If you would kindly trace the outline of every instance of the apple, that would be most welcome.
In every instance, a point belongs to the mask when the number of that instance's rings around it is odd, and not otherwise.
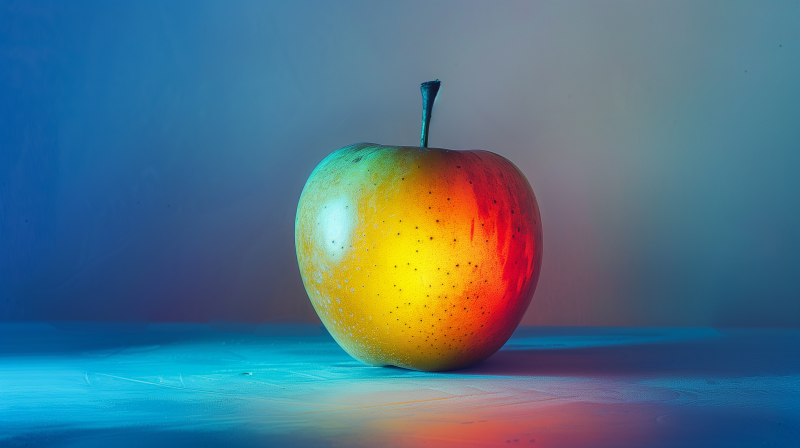
[[[319,317],[337,343],[354,358],[374,366],[390,365],[425,371],[440,371],[465,367],[490,357],[508,340],[522,318],[532,298],[540,272],[542,256],[542,228],[537,202],[529,182],[516,166],[501,156],[484,150],[452,150],[426,147],[432,105],[439,87],[439,80],[423,84],[423,127],[420,147],[394,146],[360,143],[341,148],[324,159],[311,174],[300,197],[295,226],[296,252],[304,286]]]

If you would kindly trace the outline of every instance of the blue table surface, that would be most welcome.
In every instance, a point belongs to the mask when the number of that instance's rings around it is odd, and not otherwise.
[[[239,326],[230,324],[0,323],[0,446],[116,447],[139,446],[380,446],[681,447],[800,447],[800,329],[631,328],[520,327],[502,350],[480,365],[445,373],[426,373],[389,367],[370,367],[351,359],[320,326],[288,325]]]

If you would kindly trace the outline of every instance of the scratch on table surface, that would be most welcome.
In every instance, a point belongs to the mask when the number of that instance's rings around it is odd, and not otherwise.
[[[202,394],[224,396],[224,397],[245,399],[248,400],[259,399],[259,397],[249,397],[204,390],[173,386],[141,380],[96,372],[92,372],[95,374],[122,380],[145,384],[160,387],[197,392]]]
[[[574,396],[564,397],[552,397],[540,399],[528,400],[524,400],[509,402],[500,402],[483,405],[479,406],[467,407],[463,408],[472,411],[476,410],[519,405],[532,404],[539,403],[562,400],[570,400],[576,398],[578,398]]]
[[[266,382],[249,379],[248,378],[248,382],[254,382],[256,383],[268,385],[280,388],[281,389],[287,389],[284,387],[279,385]]]
[[[241,360],[249,360],[247,357],[233,351],[229,349],[225,351],[229,352],[228,353],[240,359]]]
[[[107,352],[99,351],[91,351],[83,352],[82,355],[84,356],[98,358],[109,358],[119,353],[127,347],[119,347],[115,349]]]
[[[220,379],[218,378],[213,378],[201,375],[194,375],[192,376],[202,378],[210,380],[217,381]]]
[[[302,414],[311,414],[335,412],[347,411],[364,409],[380,407],[400,405],[409,404],[422,403],[434,401],[438,401],[451,399],[472,397],[479,396],[496,394],[501,392],[490,392],[483,394],[459,395],[444,397],[398,402],[362,406],[347,408],[305,412]]]
[[[307,374],[298,372],[290,371],[287,370],[286,372],[298,375],[304,376],[315,379],[322,380],[328,380],[328,378],[321,377],[314,375]]]

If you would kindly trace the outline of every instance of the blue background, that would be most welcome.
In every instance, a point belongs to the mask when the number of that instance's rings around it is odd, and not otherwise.
[[[592,2],[232,2],[1,2],[0,7],[0,321],[58,320],[318,322],[303,289],[294,255],[293,224],[297,201],[307,176],[324,156],[342,146],[360,141],[413,145],[418,142],[421,105],[418,83],[439,77],[444,84],[432,123],[430,146],[494,151],[514,161],[531,181],[542,211],[546,252],[539,287],[523,323],[550,325],[800,326],[800,4],[796,2]]]

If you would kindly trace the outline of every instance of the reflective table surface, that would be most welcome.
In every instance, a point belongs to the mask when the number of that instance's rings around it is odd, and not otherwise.
[[[373,368],[357,362],[343,352],[321,326],[285,325],[86,323],[0,323],[0,446],[108,447],[147,446],[362,446],[366,447],[463,446],[594,447],[708,447],[800,447],[800,330],[765,329],[520,327],[501,351],[477,366],[445,373],[427,373],[394,368]]]

